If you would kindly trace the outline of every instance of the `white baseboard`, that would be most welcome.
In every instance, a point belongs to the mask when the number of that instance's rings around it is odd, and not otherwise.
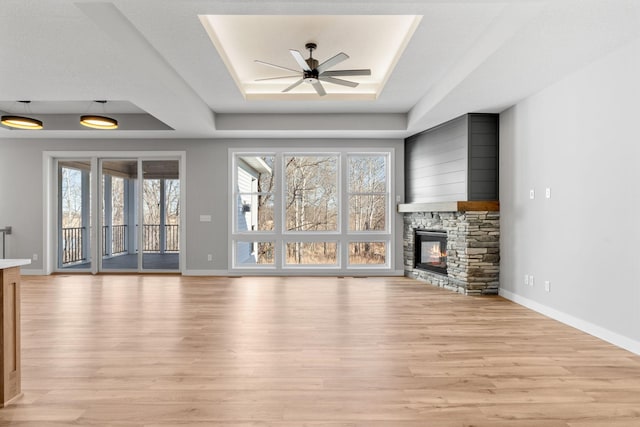
[[[218,270],[194,270],[192,269],[183,271],[181,275],[188,276],[230,276],[245,275],[249,276],[254,275],[265,276],[274,274],[273,272],[265,271],[240,271]],[[378,273],[369,271],[365,274],[372,277],[377,276],[404,276],[404,270],[393,270]],[[43,269],[27,269],[21,268],[21,275],[48,275]],[[342,276],[358,275],[358,271],[351,271],[348,273],[343,272],[332,274]],[[316,271],[315,275],[326,275],[326,271],[319,274]],[[297,275],[297,272],[291,272],[290,275]],[[283,272],[279,272],[275,275],[283,275]],[[132,274],[136,274],[134,271]]]
[[[499,295],[509,300],[539,313],[591,335],[634,353],[640,355],[640,342],[634,340],[584,320],[554,309],[522,296],[513,293],[503,289],[499,289]]]
[[[183,276],[229,276],[231,275],[229,271],[227,270],[184,270],[182,273]]]
[[[250,270],[245,270],[186,270],[181,273],[185,276],[283,276],[287,275],[296,276],[300,275],[319,276],[353,276],[364,275],[372,277],[379,276],[404,276],[404,270],[387,270],[378,272],[369,270],[365,272],[360,273],[356,270],[346,272],[342,271],[329,273],[326,271],[298,271],[292,270],[285,273],[281,271],[257,270]]]

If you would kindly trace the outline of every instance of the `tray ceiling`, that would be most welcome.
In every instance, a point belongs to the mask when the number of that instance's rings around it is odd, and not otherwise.
[[[466,0],[383,1],[337,0],[318,1],[192,0],[146,0],[76,1],[3,0],[0,18],[0,75],[1,113],[17,100],[47,102],[46,111],[32,113],[46,124],[42,131],[9,130],[0,126],[0,138],[104,138],[108,131],[108,138],[296,138],[301,137],[402,138],[469,112],[499,112],[640,36],[640,2],[634,0]],[[306,56],[303,45],[311,40],[319,45],[313,56],[321,61],[343,51],[351,57],[335,68],[372,68],[372,78],[359,78],[363,95],[327,83],[327,96],[320,100],[304,86],[282,99],[281,84],[256,85],[255,79],[279,75],[279,71],[253,63],[254,59],[296,67],[288,50],[297,49]],[[86,100],[119,101],[123,111],[110,110],[122,125],[117,131],[78,130],[76,117],[86,110]],[[212,26],[223,50],[217,50],[202,23],[203,16],[215,16]]]
[[[304,16],[222,15],[201,15],[200,20],[241,93],[248,100],[376,100],[420,22],[421,16],[409,15],[311,15]],[[320,63],[343,51],[350,57],[329,70],[360,69],[371,69],[371,76],[352,76],[343,78],[358,83],[357,88],[324,83],[327,97],[319,97],[311,85],[303,84],[286,93],[281,91],[302,77],[302,72],[294,73],[260,64],[254,61],[259,60],[297,70],[299,67],[290,54],[289,49],[299,50],[306,59],[310,52],[304,48],[307,41],[318,45],[312,56]],[[265,80],[261,79],[284,76],[293,76],[285,79]]]

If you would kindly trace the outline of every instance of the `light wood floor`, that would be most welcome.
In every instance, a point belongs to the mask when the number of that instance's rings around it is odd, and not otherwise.
[[[59,426],[63,425],[289,427],[462,427],[553,427],[640,426],[640,357],[497,297],[466,297],[403,278],[340,279],[336,278],[184,278],[176,276],[74,276],[24,277],[22,287],[23,398],[0,412],[0,425]]]

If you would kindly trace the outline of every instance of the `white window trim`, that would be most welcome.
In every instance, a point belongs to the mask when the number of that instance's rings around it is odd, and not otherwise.
[[[329,148],[325,150],[314,148],[291,148],[267,147],[263,148],[228,148],[229,178],[229,209],[228,268],[231,274],[256,274],[289,275],[307,274],[314,275],[375,275],[396,273],[394,268],[396,256],[395,233],[395,212],[393,203],[396,199],[395,188],[395,149],[390,147],[365,150],[361,147]],[[338,231],[283,232],[285,218],[283,214],[285,205],[284,194],[285,179],[282,175],[283,166],[282,161],[286,155],[325,155],[338,154],[338,196],[339,210]],[[387,193],[378,193],[387,195],[386,206],[385,230],[365,231],[348,231],[348,176],[346,176],[349,156],[358,155],[383,155],[387,157]],[[236,156],[275,155],[274,169],[276,176],[276,187],[274,193],[274,231],[237,231],[236,204],[237,195]],[[283,258],[286,243],[294,241],[309,242],[338,242],[337,257],[337,265],[287,265]],[[258,265],[236,264],[236,242],[274,242],[274,265]],[[385,264],[376,265],[348,264],[348,245],[352,242],[382,242],[386,244],[386,255]]]

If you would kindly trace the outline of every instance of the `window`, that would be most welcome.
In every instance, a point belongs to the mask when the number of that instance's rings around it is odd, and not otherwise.
[[[385,242],[349,242],[349,265],[354,266],[361,265],[359,266],[374,265],[383,265],[386,263],[387,255],[386,257],[387,243]]]
[[[379,150],[375,152],[344,150],[321,151],[287,150],[274,150],[270,152],[240,152],[232,150],[230,156],[232,167],[232,231],[230,244],[232,269],[271,269],[279,272],[300,270],[339,271],[354,269],[390,269],[392,233],[390,223],[391,194],[390,169],[392,150]]]
[[[275,231],[274,208],[274,193],[276,189],[274,170],[274,155],[243,155],[235,157],[236,173],[235,179],[236,187],[235,207],[236,213],[236,232],[259,231]]]
[[[388,218],[389,194],[387,180],[387,156],[376,154],[358,154],[348,156],[348,170],[349,176],[348,191],[349,213],[349,228],[350,232],[366,234],[371,231],[384,231],[387,227]],[[350,266],[385,265],[387,245],[385,241],[360,241],[349,243],[349,255],[348,262]]]
[[[386,208],[388,204],[388,198],[386,171],[386,157],[378,155],[359,156],[349,156],[348,168],[349,174],[349,229],[355,231],[386,230]]]
[[[256,266],[274,266],[274,243],[267,241],[237,241],[234,248],[235,256],[235,264],[239,266],[249,267]]]
[[[337,156],[307,156],[297,155],[285,157],[286,197],[285,217],[286,221],[286,231],[291,232],[316,231],[338,231],[338,195]]]
[[[289,265],[337,265],[338,242],[296,242],[286,242],[286,254],[285,263]]]

